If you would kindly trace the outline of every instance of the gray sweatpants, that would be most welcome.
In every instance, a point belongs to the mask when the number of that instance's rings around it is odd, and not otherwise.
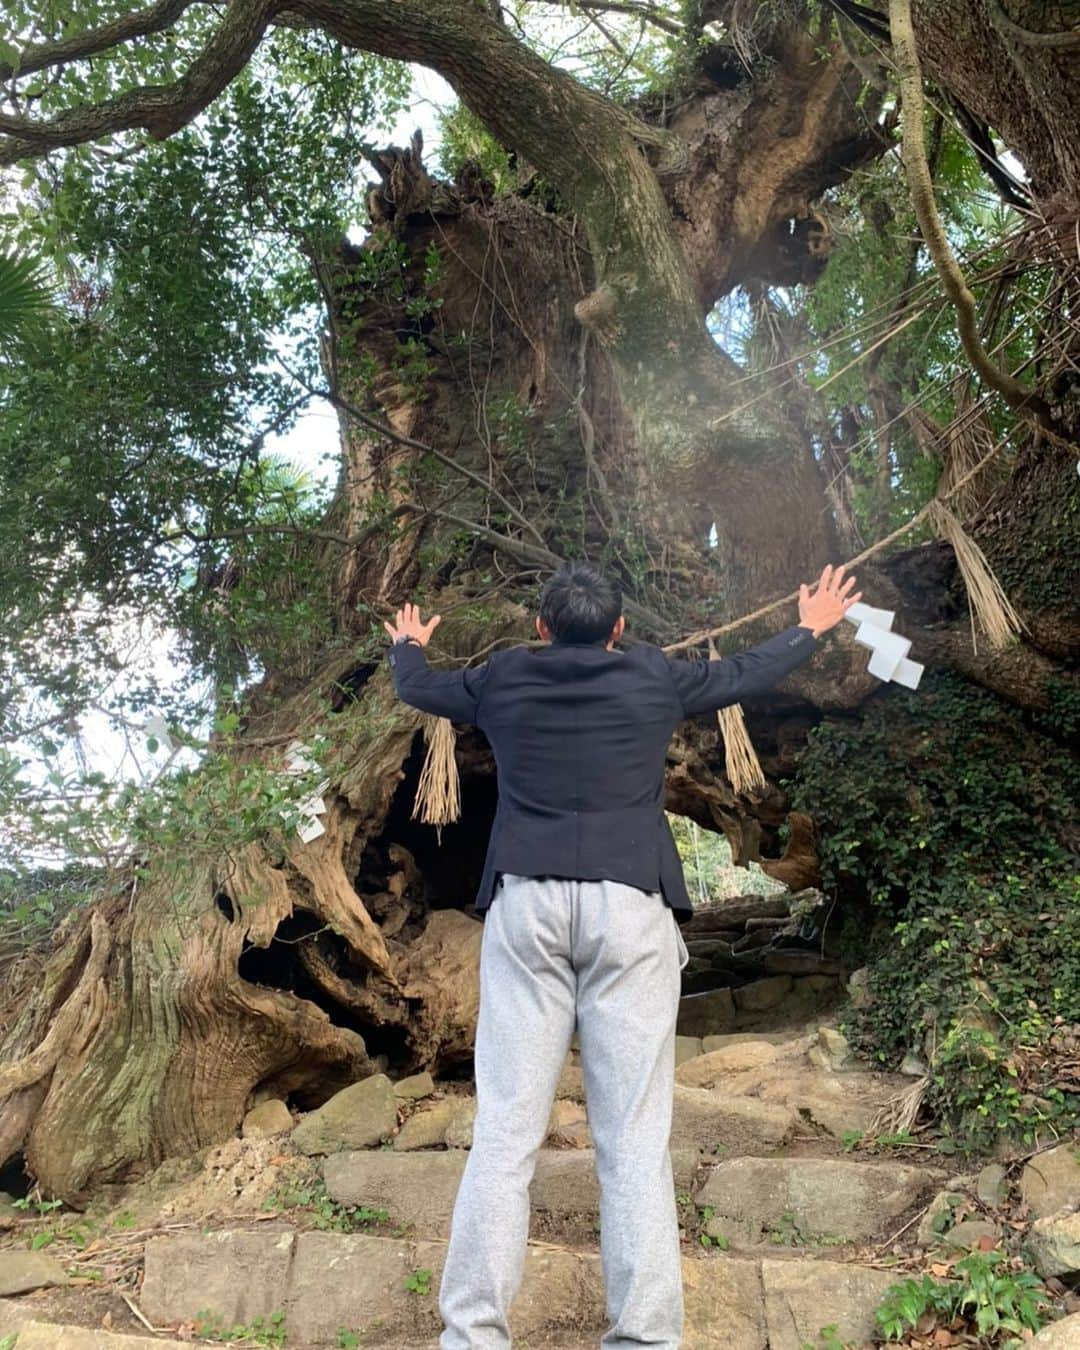
[[[529,1217],[529,1187],[572,1034],[577,1029],[601,1195],[601,1253],[610,1327],[601,1344],[612,1349],[645,1346],[678,1350],[683,1314],[679,1241],[669,1144],[672,1111],[675,1027],[685,944],[662,896],[610,881],[583,882],[504,876],[485,920],[482,940],[480,1005],[475,1052],[477,1111],[471,1150],[457,1196],[440,1295],[440,1309],[445,1325],[440,1350],[495,1350],[510,1346],[507,1312],[523,1276]]]

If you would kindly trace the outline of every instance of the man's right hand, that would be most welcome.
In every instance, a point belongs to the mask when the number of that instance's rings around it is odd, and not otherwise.
[[[395,623],[384,622],[384,626],[393,641],[406,637],[415,639],[422,648],[426,646],[434,630],[441,621],[441,616],[435,615],[425,624],[421,619],[419,607],[407,602],[396,614]]]
[[[834,569],[830,564],[824,568],[813,594],[807,584],[801,585],[799,596],[799,620],[801,625],[812,630],[815,638],[834,627],[843,617],[847,610],[861,599],[861,592],[850,594],[857,581],[853,576],[844,581],[845,566]]]

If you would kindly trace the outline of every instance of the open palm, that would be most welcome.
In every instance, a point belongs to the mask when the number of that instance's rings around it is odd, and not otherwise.
[[[434,630],[441,621],[441,616],[435,615],[426,624],[422,621],[419,609],[415,604],[407,603],[396,612],[394,624],[384,622],[385,629],[395,641],[402,637],[414,638],[422,646],[426,646]]]
[[[806,584],[801,585],[799,596],[799,614],[800,624],[813,630],[815,638],[833,627],[842,619],[847,610],[861,599],[861,592],[851,593],[856,581],[854,575],[844,580],[845,569],[843,565],[834,569],[830,564],[824,568],[814,591]]]

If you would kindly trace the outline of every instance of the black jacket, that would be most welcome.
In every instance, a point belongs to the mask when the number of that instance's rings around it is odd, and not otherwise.
[[[398,695],[411,706],[462,723],[479,725],[492,746],[498,772],[499,799],[477,902],[478,912],[489,906],[498,874],[616,880],[646,891],[660,890],[681,923],[692,913],[681,864],[664,812],[664,770],[668,743],[679,721],[759,695],[776,684],[812,655],[817,645],[810,629],[795,625],[751,650],[716,661],[669,659],[659,648],[644,643],[612,652],[597,644],[555,643],[539,648],[517,647],[498,652],[481,666],[448,671],[430,669],[422,649],[414,643],[395,645],[388,654]]]

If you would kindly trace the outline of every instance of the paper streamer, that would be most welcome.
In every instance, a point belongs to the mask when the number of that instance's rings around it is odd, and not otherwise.
[[[917,688],[924,670],[923,665],[909,659],[911,641],[891,631],[896,613],[857,602],[845,613],[845,618],[856,626],[855,642],[871,650],[867,671],[884,682],[894,682],[913,690]]]
[[[326,812],[327,808],[323,795],[331,781],[326,777],[296,806],[300,816],[297,826],[297,832],[302,842],[308,843],[325,833],[325,827],[318,817]],[[316,771],[320,767],[309,753],[309,747],[298,741],[289,743],[286,753],[286,773],[295,776]]]

